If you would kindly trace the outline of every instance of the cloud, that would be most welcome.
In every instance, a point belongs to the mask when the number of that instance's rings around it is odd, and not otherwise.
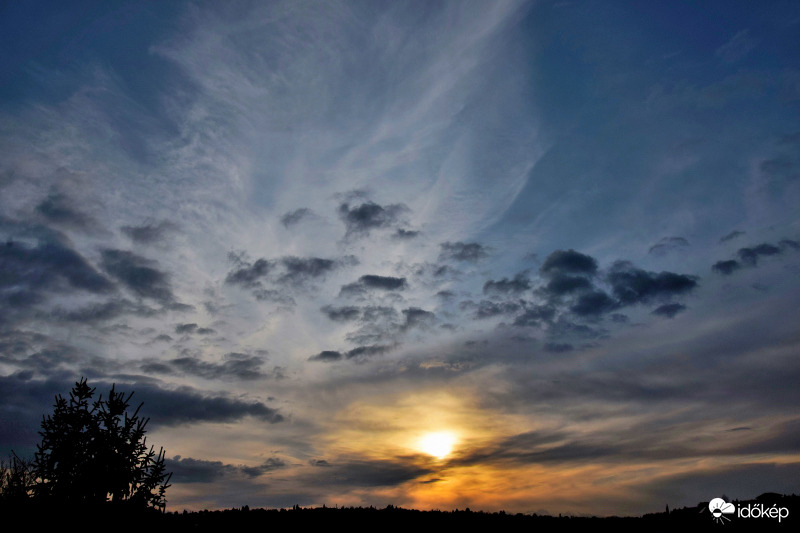
[[[116,391],[134,392],[132,403],[143,403],[141,415],[151,418],[147,429],[201,422],[234,422],[248,416],[270,423],[280,423],[285,419],[279,412],[258,401],[248,401],[241,398],[236,399],[225,396],[205,393],[190,387],[171,389],[162,388],[151,380],[143,382],[116,379]],[[39,440],[35,430],[40,426],[42,414],[51,412],[55,395],[65,395],[74,386],[74,379],[64,378],[32,379],[32,373],[19,373],[11,376],[0,376],[0,445],[13,448],[28,447]],[[100,392],[108,391],[112,384],[110,380],[96,379],[89,383]],[[56,361],[63,361],[66,354],[61,350],[54,356]]]
[[[642,270],[625,261],[618,261],[613,264],[607,279],[612,287],[614,296],[624,305],[630,305],[640,303],[646,303],[655,299],[667,299],[671,297],[688,293],[697,287],[697,277],[667,272],[655,273]]]
[[[425,328],[429,327],[434,323],[436,318],[434,313],[419,308],[414,307],[402,310],[405,319],[405,322],[402,327],[403,330],[407,330],[413,328]]]
[[[113,299],[105,302],[94,303],[77,308],[65,309],[59,306],[55,307],[50,314],[50,317],[58,321],[71,322],[85,324],[94,324],[114,319],[124,315],[134,315],[142,317],[152,317],[164,311],[151,308],[139,303],[134,303],[125,299]]]
[[[171,479],[173,483],[208,483],[217,481],[226,476],[243,475],[249,478],[254,478],[278,469],[286,468],[288,464],[282,459],[275,457],[268,458],[264,463],[256,466],[235,465],[223,463],[219,461],[211,461],[186,457],[185,459],[178,455],[166,461],[166,470],[173,474]]]
[[[746,247],[738,249],[737,254],[741,262],[734,260],[724,260],[718,261],[712,266],[712,270],[723,275],[729,275],[740,268],[744,265],[752,267],[757,267],[760,256],[771,256],[778,255],[789,249],[796,251],[800,249],[800,243],[789,239],[782,239],[777,246],[769,243],[763,243],[753,247]]]
[[[392,236],[393,239],[402,240],[410,240],[419,237],[422,233],[419,231],[415,231],[398,228]]]
[[[564,353],[569,352],[574,350],[574,346],[569,343],[561,343],[549,342],[544,344],[544,348],[547,352],[554,353]]]
[[[400,222],[400,217],[405,213],[409,211],[408,207],[403,204],[394,204],[383,206],[369,201],[359,205],[351,207],[349,203],[344,203],[339,206],[339,215],[345,224],[346,228],[346,239],[355,236],[364,236],[369,234],[373,229],[386,228]]]
[[[662,256],[670,252],[689,246],[689,242],[684,238],[680,237],[665,237],[649,248],[648,253],[653,255]]]
[[[726,63],[734,63],[747,56],[756,46],[756,42],[750,35],[749,29],[745,29],[737,33],[726,43],[721,46],[715,51],[715,55],[721,59]]]
[[[282,274],[278,280],[281,283],[301,284],[311,279],[322,277],[339,266],[337,262],[333,260],[314,257],[307,258],[291,257],[283,257],[281,260],[286,272]]]
[[[290,305],[295,305],[294,299],[287,293],[287,289],[301,289],[305,288],[314,281],[323,279],[331,272],[341,267],[357,264],[358,260],[353,256],[346,256],[337,260],[315,257],[307,257],[285,256],[275,260],[261,258],[253,262],[249,261],[244,253],[237,254],[231,253],[228,258],[236,267],[226,275],[225,283],[249,289],[257,300],[274,302]]]
[[[652,314],[663,316],[668,318],[672,318],[678,314],[686,310],[686,306],[678,303],[668,303],[660,306],[653,311],[652,310]]]
[[[586,277],[566,275],[559,273],[552,274],[550,280],[546,286],[544,292],[549,295],[557,297],[573,293],[590,290],[593,286],[591,282]]]
[[[36,212],[49,222],[59,226],[87,232],[95,231],[98,227],[98,223],[94,218],[81,212],[68,197],[60,193],[51,193],[48,197],[35,207]]]
[[[357,358],[364,359],[372,356],[385,354],[396,347],[392,345],[370,345],[368,346],[359,346],[346,352],[345,356],[349,359]]]
[[[458,242],[445,242],[440,244],[441,252],[439,256],[439,261],[448,260],[452,260],[464,262],[475,262],[489,255],[486,248],[480,244],[474,242],[470,243]]]
[[[748,247],[742,248],[738,250],[737,254],[742,262],[751,266],[756,266],[758,261],[759,256],[769,256],[776,255],[781,253],[781,249],[769,243],[763,243],[752,248]]]
[[[518,294],[531,288],[530,281],[525,272],[520,272],[511,280],[504,278],[498,281],[489,280],[484,284],[483,289],[484,294],[496,293],[505,294]]]
[[[345,295],[350,296],[363,294],[371,290],[391,291],[402,290],[407,287],[406,278],[374,275],[365,275],[360,277],[358,281],[353,283],[342,286],[340,290],[340,295]]]
[[[295,210],[288,212],[281,216],[280,221],[287,229],[292,226],[296,225],[303,220],[313,216],[313,212],[307,208],[299,208]]]
[[[220,395],[209,395],[189,387],[180,387],[176,389],[163,389],[153,385],[140,383],[132,384],[121,384],[117,381],[117,390],[135,390],[137,398],[145,403],[147,415],[151,417],[151,425],[166,426],[200,422],[232,422],[250,416],[269,423],[280,423],[285,418],[276,410],[259,401],[248,401]],[[98,390],[104,388],[98,385]]]
[[[45,301],[51,294],[84,291],[97,295],[109,294],[115,290],[114,285],[94,268],[90,263],[68,245],[68,241],[52,234],[44,234],[34,247],[18,241],[0,245],[0,300],[6,308],[16,314]]]
[[[114,277],[135,294],[140,297],[153,299],[163,304],[173,303],[174,299],[167,274],[155,268],[158,263],[127,251],[112,249],[106,249],[101,251],[102,259],[101,264],[104,270]]]
[[[211,380],[233,378],[241,380],[252,380],[266,378],[268,376],[260,370],[265,360],[261,357],[232,352],[225,355],[222,362],[218,363],[203,361],[195,357],[180,357],[161,363],[149,363],[142,366],[143,370],[153,372],[168,366],[167,374],[175,371],[187,375],[192,375]]]
[[[176,225],[168,221],[163,221],[157,224],[147,224],[140,226],[121,226],[120,230],[134,242],[138,244],[148,245],[155,244],[163,241],[169,233],[177,229]]]
[[[743,231],[741,231],[735,230],[730,233],[720,238],[719,242],[721,243],[729,241],[744,235],[747,233]]]
[[[514,326],[529,327],[538,327],[544,322],[550,322],[555,316],[556,310],[553,306],[547,305],[525,305],[525,312],[517,317],[514,322]]]
[[[712,266],[712,270],[720,274],[725,275],[729,275],[740,268],[741,268],[741,264],[735,260],[721,260],[723,261],[718,261]]]
[[[350,460],[336,463],[326,469],[325,476],[320,478],[314,478],[320,484],[325,485],[363,487],[386,487],[397,486],[434,472],[430,469],[419,466],[410,461],[396,460]]]
[[[195,333],[199,326],[195,323],[188,323],[186,324],[180,324],[176,325],[175,329],[175,333],[180,334],[190,334]]]
[[[610,312],[618,308],[619,304],[607,294],[605,292],[597,290],[579,296],[575,304],[569,308],[575,314],[582,317],[591,316],[596,316]]]
[[[341,360],[342,356],[341,352],[329,350],[325,350],[313,356],[309,357],[308,361],[327,362],[331,362]]]
[[[521,305],[516,302],[495,302],[487,300],[483,300],[475,306],[474,304],[468,307],[477,307],[474,314],[474,318],[479,319],[485,319],[503,315],[512,315],[520,311]]]
[[[230,254],[229,258],[236,263],[239,267],[228,273],[226,277],[225,282],[232,285],[239,285],[245,288],[252,288],[260,286],[260,280],[266,276],[275,267],[274,263],[262,258],[257,260],[251,264],[235,254]]]
[[[361,315],[361,308],[354,306],[335,307],[328,305],[321,308],[321,310],[330,320],[338,322],[348,322],[357,320]]]
[[[545,260],[540,269],[541,275],[552,276],[559,274],[576,274],[588,276],[593,276],[597,271],[597,261],[593,258],[587,255],[582,254],[572,249],[567,250],[557,250],[551,253]]]

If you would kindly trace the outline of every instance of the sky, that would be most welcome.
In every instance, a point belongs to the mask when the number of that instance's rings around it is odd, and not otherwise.
[[[133,391],[149,421],[147,442],[166,449],[172,484],[167,510],[335,505],[610,515],[656,512],[718,497],[751,498],[765,492],[800,493],[800,47],[800,4],[793,2],[560,1],[348,2],[256,1],[0,2],[0,452],[33,455],[43,414],[83,376],[100,392]]]

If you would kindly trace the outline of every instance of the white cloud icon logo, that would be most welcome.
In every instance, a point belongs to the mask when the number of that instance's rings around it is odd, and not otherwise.
[[[715,521],[722,523],[725,521],[730,521],[730,518],[723,515],[734,513],[736,509],[734,504],[726,502],[721,498],[714,498],[709,503],[709,509],[713,516]]]

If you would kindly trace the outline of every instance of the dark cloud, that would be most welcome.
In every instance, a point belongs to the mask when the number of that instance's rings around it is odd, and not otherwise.
[[[170,360],[166,363],[173,369],[184,374],[197,376],[211,380],[232,378],[242,380],[253,380],[268,377],[260,370],[265,360],[261,357],[238,353],[227,353],[221,362],[211,362],[203,361],[195,357],[183,357]],[[147,368],[151,371],[156,370],[150,363]]]
[[[259,401],[249,401],[204,393],[192,388],[163,389],[151,381],[143,382],[122,382],[116,379],[116,391],[134,392],[132,404],[144,403],[140,414],[151,419],[148,428],[203,422],[233,422],[249,416],[271,423],[283,422],[283,415]],[[32,448],[39,440],[38,431],[43,413],[51,413],[55,395],[67,395],[74,385],[75,378],[32,379],[34,374],[30,372],[0,377],[0,446],[17,449]],[[111,381],[97,379],[89,382],[90,386],[96,387],[98,393],[106,393],[111,387]],[[62,361],[66,354],[59,351],[54,361]]]
[[[162,389],[150,384],[118,384],[116,390],[136,390],[136,397],[145,404],[147,415],[152,417],[151,425],[174,425],[199,422],[232,422],[250,416],[271,423],[278,423],[284,420],[283,416],[276,410],[258,401],[248,401],[221,396],[210,396],[188,387],[183,387],[173,390]],[[111,385],[98,385],[98,391]]]
[[[660,306],[653,311],[652,310],[652,314],[663,316],[668,318],[672,318],[678,314],[686,310],[686,306],[678,303],[668,303]]]
[[[437,267],[436,267],[433,273],[433,277],[453,276],[459,272],[455,269],[454,269],[448,265],[442,265]]]
[[[568,294],[590,290],[593,286],[590,280],[581,276],[566,275],[561,273],[555,273],[550,280],[544,289],[544,293],[550,296],[560,297]]]
[[[405,318],[405,322],[402,327],[403,330],[407,330],[413,328],[426,328],[431,326],[435,320],[435,314],[419,308],[413,307],[407,309],[401,310]]]
[[[737,254],[742,262],[751,266],[756,266],[758,261],[759,256],[769,256],[776,255],[781,253],[781,249],[769,243],[763,243],[754,247],[746,247],[738,250]]]
[[[574,274],[592,276],[597,272],[597,261],[590,256],[579,253],[572,249],[567,250],[558,250],[551,253],[545,260],[540,268],[540,272],[544,275],[551,276],[558,274]]]
[[[279,277],[279,282],[283,283],[287,282],[295,284],[300,284],[310,279],[322,277],[337,267],[337,262],[333,260],[314,257],[309,258],[285,257],[280,260],[285,269],[285,273]]]
[[[658,273],[648,272],[638,268],[627,262],[619,261],[612,266],[611,271],[608,275],[608,280],[612,287],[614,296],[624,305],[630,305],[640,303],[645,303],[658,299],[668,299],[674,296],[688,293],[697,287],[697,278],[693,276],[664,272]]]
[[[741,268],[741,264],[735,260],[725,260],[723,261],[718,261],[712,266],[712,270],[720,274],[725,275],[729,275],[740,268]]]
[[[514,325],[523,327],[540,326],[542,322],[549,322],[555,317],[556,311],[554,307],[547,305],[525,305],[525,312],[517,317],[514,322]]]
[[[406,278],[402,278],[386,276],[370,275],[365,275],[360,277],[358,281],[341,287],[340,295],[359,295],[372,290],[378,290],[389,291],[402,290],[406,288]]]
[[[620,305],[615,300],[602,291],[597,290],[585,294],[581,294],[570,308],[574,314],[585,317],[590,316],[596,316],[610,312],[616,309]]]
[[[788,239],[782,239],[778,244],[781,249],[784,250],[791,248],[793,250],[800,250],[800,243],[796,241]]]
[[[195,323],[188,323],[186,324],[178,324],[175,328],[175,332],[178,334],[191,334],[196,332],[199,326]]]
[[[138,244],[142,244],[146,245],[160,243],[171,232],[178,228],[176,225],[168,221],[163,221],[157,224],[147,224],[140,226],[123,226],[119,229],[134,242]]]
[[[310,459],[309,461],[309,465],[316,467],[330,467],[331,465],[328,461],[324,460]]]
[[[263,301],[272,302],[285,305],[292,306],[296,304],[295,299],[281,291],[272,289],[257,288],[252,291],[253,296],[259,301]]]
[[[96,270],[80,255],[71,248],[65,239],[41,239],[35,247],[22,242],[9,242],[0,246],[0,301],[7,310],[17,312],[42,302],[53,292],[60,293],[78,291],[85,291],[95,294],[106,294],[114,291],[114,285],[105,277]]]
[[[463,309],[468,308],[474,308],[474,318],[479,319],[485,319],[505,315],[514,315],[522,309],[521,304],[514,302],[496,302],[488,300],[483,300],[477,304],[470,302],[464,302],[459,306]]]
[[[403,204],[395,204],[383,206],[370,201],[351,207],[349,203],[344,203],[339,206],[339,216],[344,222],[347,230],[346,237],[363,235],[367,235],[374,229],[389,227],[400,221],[400,217],[410,209]]]
[[[455,293],[453,291],[447,290],[442,290],[438,292],[437,291],[436,296],[439,298],[445,301],[447,301],[451,300],[455,297]]]
[[[207,483],[216,481],[223,477],[240,474],[250,478],[257,477],[271,471],[287,467],[287,463],[280,458],[272,457],[260,465],[254,466],[224,464],[220,461],[210,461],[178,456],[166,460],[167,470],[173,473],[172,478],[172,483]]]
[[[108,301],[86,305],[79,308],[65,309],[59,306],[54,309],[50,314],[50,318],[54,319],[60,322],[70,322],[88,324],[93,324],[110,320],[117,318],[123,315],[134,315],[142,317],[149,317],[157,315],[160,311],[146,306],[139,303],[134,303],[124,299],[113,299]]]
[[[167,274],[157,269],[157,262],[137,255],[127,251],[111,249],[106,249],[101,251],[102,259],[101,264],[104,270],[118,280],[126,287],[139,297],[149,298],[164,304],[172,303],[174,299]]]
[[[395,348],[395,346],[385,345],[370,345],[368,346],[360,346],[350,350],[345,354],[348,359],[357,358],[364,359],[376,355],[382,355],[390,351]]]
[[[326,350],[308,358],[309,361],[330,362],[341,360],[342,356],[341,352],[328,350]]]
[[[730,233],[720,238],[720,243],[727,242],[743,235],[745,235],[745,233],[746,232],[742,231],[735,230]]]
[[[335,307],[328,305],[321,308],[321,311],[331,320],[338,322],[348,322],[357,320],[361,315],[361,308],[354,306]]]
[[[648,253],[660,256],[672,251],[689,246],[689,242],[685,238],[679,237],[664,237],[656,244],[650,247]]]
[[[408,240],[416,238],[420,235],[419,231],[406,230],[399,227],[391,237],[398,240]]]
[[[253,288],[260,285],[260,280],[269,274],[274,267],[274,263],[262,258],[257,260],[252,264],[247,262],[234,254],[230,254],[229,258],[240,267],[228,273],[225,280],[226,284],[239,285],[246,288]]]
[[[271,457],[261,464],[256,466],[239,466],[238,469],[249,478],[257,477],[266,473],[285,468],[289,466],[288,462],[276,457]]]
[[[353,460],[336,464],[331,466],[322,478],[314,478],[318,483],[326,485],[364,487],[396,486],[432,473],[434,471],[419,466],[410,461],[370,460]]]
[[[484,294],[496,293],[503,294],[517,294],[525,291],[531,288],[530,281],[525,272],[520,272],[511,280],[504,278],[498,281],[489,280],[484,284],[483,289]]]
[[[465,262],[475,262],[489,255],[486,248],[478,243],[446,242],[439,245],[442,249],[438,260],[453,260]]]
[[[304,219],[309,217],[312,215],[312,211],[307,208],[300,208],[293,211],[285,213],[280,219],[281,223],[287,228],[288,228],[297,224]]]
[[[80,211],[70,199],[64,195],[59,193],[52,193],[35,208],[36,212],[49,222],[60,226],[83,231],[92,231],[98,228],[98,224],[96,220]]]
[[[254,297],[261,301],[269,301],[287,305],[295,305],[295,301],[287,291],[291,289],[306,288],[311,283],[318,279],[324,278],[328,274],[338,268],[359,263],[355,256],[347,256],[337,260],[315,257],[304,257],[286,256],[276,260],[261,258],[253,262],[249,261],[244,253],[230,253],[229,260],[236,266],[227,274],[225,282],[230,285],[236,285],[251,290]]]
[[[178,455],[166,461],[167,470],[172,472],[172,483],[209,483],[218,480],[227,474],[235,473],[235,468],[231,465],[225,464],[220,461],[210,461],[191,458],[183,458]]]
[[[544,348],[547,352],[554,353],[564,353],[569,352],[574,350],[574,346],[569,343],[561,343],[549,342],[544,344]]]

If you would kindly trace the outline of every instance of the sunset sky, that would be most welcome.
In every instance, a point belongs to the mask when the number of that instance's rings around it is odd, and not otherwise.
[[[132,390],[150,420],[147,442],[166,448],[174,485],[167,491],[168,509],[361,505],[610,515],[655,512],[720,497],[747,498],[766,492],[800,493],[800,2],[711,1],[400,1],[284,1],[32,1],[0,3],[0,454],[33,455],[42,414],[83,375],[99,391]]]

